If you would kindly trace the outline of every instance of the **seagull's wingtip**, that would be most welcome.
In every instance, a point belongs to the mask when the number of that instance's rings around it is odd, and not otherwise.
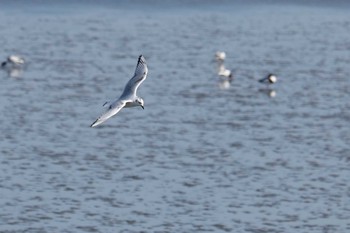
[[[141,54],[139,57],[138,62],[145,63],[146,63],[146,61],[143,55]]]
[[[94,121],[90,126],[92,128],[96,126],[98,124],[96,124],[98,120],[98,119]]]

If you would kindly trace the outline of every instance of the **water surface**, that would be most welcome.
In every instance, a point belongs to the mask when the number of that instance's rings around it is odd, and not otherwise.
[[[208,2],[201,7],[194,1],[187,6],[157,7],[144,9],[138,3],[101,5],[75,3],[78,8],[68,4],[14,6],[10,4],[0,10],[0,28],[1,58],[13,53],[23,55],[29,63],[19,77],[11,77],[4,70],[0,74],[2,84],[0,88],[0,152],[0,226],[1,232],[267,232],[346,232],[350,231],[349,176],[350,150],[349,146],[350,40],[350,22],[348,10],[336,6],[286,4],[242,5],[238,4],[214,5]],[[92,129],[88,127],[103,110],[102,105],[105,101],[118,96],[133,73],[139,54],[145,55],[149,66],[149,76],[138,91],[145,101],[145,109],[125,109],[99,127]],[[223,50],[227,52],[226,67],[234,70],[235,78],[229,89],[220,89],[213,60],[216,50]],[[268,94],[270,90],[256,81],[270,72],[276,73],[280,81],[272,88],[277,95],[271,99]]]

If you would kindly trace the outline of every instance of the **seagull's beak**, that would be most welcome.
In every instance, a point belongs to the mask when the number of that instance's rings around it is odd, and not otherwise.
[[[144,106],[143,105],[139,105],[143,108],[141,109],[144,109]]]

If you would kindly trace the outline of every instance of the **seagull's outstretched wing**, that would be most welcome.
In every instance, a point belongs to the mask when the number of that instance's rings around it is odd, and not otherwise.
[[[102,123],[119,112],[126,104],[126,101],[120,101],[120,100],[110,105],[110,106],[108,110],[97,119],[96,120],[96,121],[92,123],[90,127],[94,127]]]
[[[143,55],[140,55],[138,61],[135,71],[135,73],[133,77],[129,80],[124,89],[122,96],[126,96],[131,94],[135,94],[136,95],[137,90],[141,83],[145,80],[147,76],[148,70],[145,58],[144,59]]]

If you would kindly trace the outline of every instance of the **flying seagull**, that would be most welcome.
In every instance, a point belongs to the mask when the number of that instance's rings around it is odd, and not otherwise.
[[[90,127],[94,127],[102,123],[119,112],[122,108],[127,107],[132,107],[139,106],[144,109],[144,102],[142,98],[137,96],[137,89],[146,78],[147,76],[148,70],[145,58],[141,54],[139,57],[134,76],[129,80],[125,87],[123,92],[119,98],[106,103],[102,106],[108,106],[107,111],[98,118],[92,123]]]

